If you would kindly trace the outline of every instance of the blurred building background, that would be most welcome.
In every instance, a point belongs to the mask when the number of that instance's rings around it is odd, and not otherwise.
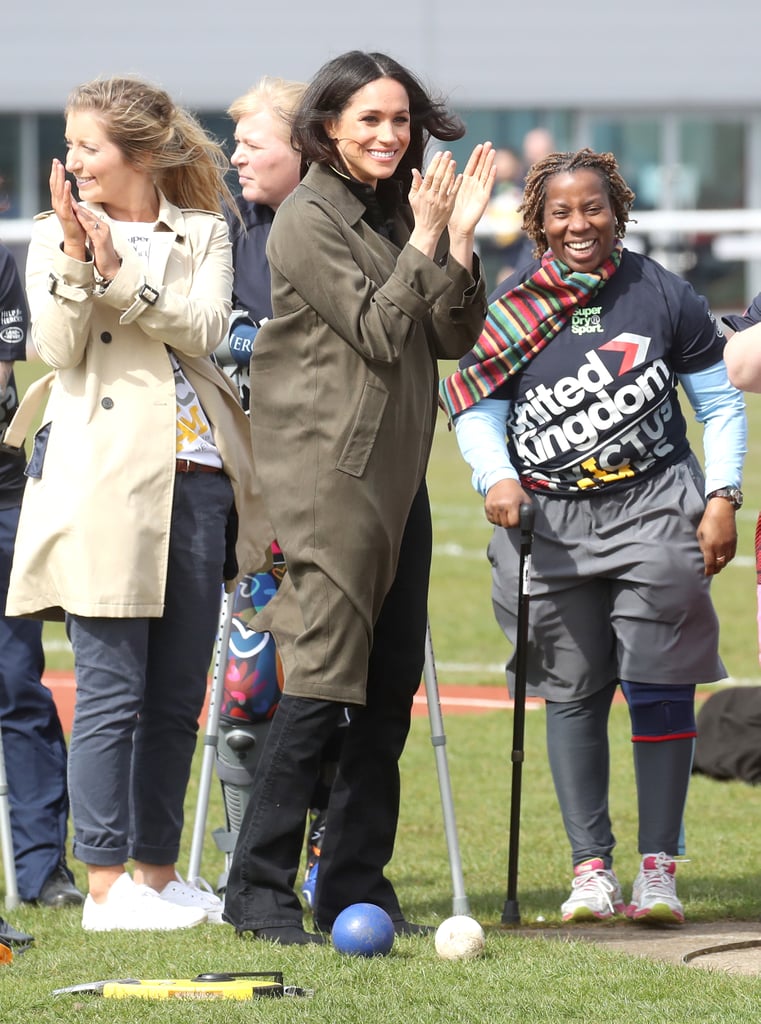
[[[62,106],[71,87],[99,75],[136,73],[165,87],[175,99],[194,110],[217,136],[229,144],[233,128],[225,113],[228,104],[264,73],[307,80],[324,61],[348,49],[383,50],[412,67],[426,83],[443,93],[468,124],[468,135],[455,154],[463,158],[475,141],[487,138],[520,154],[526,134],[537,126],[549,131],[557,148],[612,150],[637,197],[630,241],[688,277],[717,307],[739,309],[761,288],[761,83],[757,55],[761,10],[740,0],[725,0],[721,5],[698,5],[682,0],[644,0],[628,5],[592,5],[550,0],[536,6],[512,3],[472,6],[451,0],[386,0],[379,9],[335,0],[266,6],[219,0],[205,9],[174,0],[133,0],[123,8],[72,8],[46,0],[28,0],[7,5],[0,77],[0,171],[8,206],[0,218],[0,237],[13,245],[22,263],[30,217],[49,206],[47,183],[51,157],[64,155]]]

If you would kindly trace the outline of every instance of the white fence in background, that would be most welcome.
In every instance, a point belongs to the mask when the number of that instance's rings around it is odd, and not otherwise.
[[[724,210],[653,210],[634,212],[627,231],[627,239],[633,248],[645,249],[666,266],[678,272],[680,268],[679,251],[683,248],[689,248],[692,240],[710,238],[712,256],[721,261],[738,261],[750,263],[747,284],[749,298],[761,290],[761,209],[728,209]],[[33,221],[26,219],[7,219],[0,217],[0,241],[18,250],[28,245]],[[478,237],[487,237],[495,232],[487,215],[478,226]]]

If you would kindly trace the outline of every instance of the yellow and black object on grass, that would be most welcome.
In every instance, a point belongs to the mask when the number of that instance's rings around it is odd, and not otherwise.
[[[89,993],[113,999],[135,998],[157,1000],[179,999],[192,1000],[214,1000],[221,999],[244,1000],[266,997],[299,996],[311,995],[312,991],[295,986],[284,986],[282,972],[208,973],[200,974],[191,979],[110,979],[80,984],[54,990],[53,995]]]

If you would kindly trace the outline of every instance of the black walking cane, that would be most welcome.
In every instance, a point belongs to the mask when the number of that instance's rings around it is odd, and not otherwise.
[[[515,657],[514,718],[513,728],[512,771],[507,892],[501,920],[503,924],[520,924],[520,915],[517,894],[518,863],[522,770],[524,755],[523,745],[524,741],[526,680],[530,593],[531,553],[533,538],[534,506],[526,503],[520,506],[520,548],[517,635]]]

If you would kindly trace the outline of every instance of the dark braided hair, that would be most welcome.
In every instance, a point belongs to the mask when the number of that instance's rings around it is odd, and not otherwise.
[[[557,174],[589,169],[597,172],[610,198],[616,222],[616,234],[619,239],[625,236],[630,211],[636,195],[629,187],[619,171],[616,159],[612,153],[597,153],[587,147],[576,152],[555,152],[536,162],[529,171],[526,180],[523,199],[517,210],[523,213],[522,227],[535,244],[533,255],[539,258],[547,248],[544,226],[544,209],[548,181]]]

